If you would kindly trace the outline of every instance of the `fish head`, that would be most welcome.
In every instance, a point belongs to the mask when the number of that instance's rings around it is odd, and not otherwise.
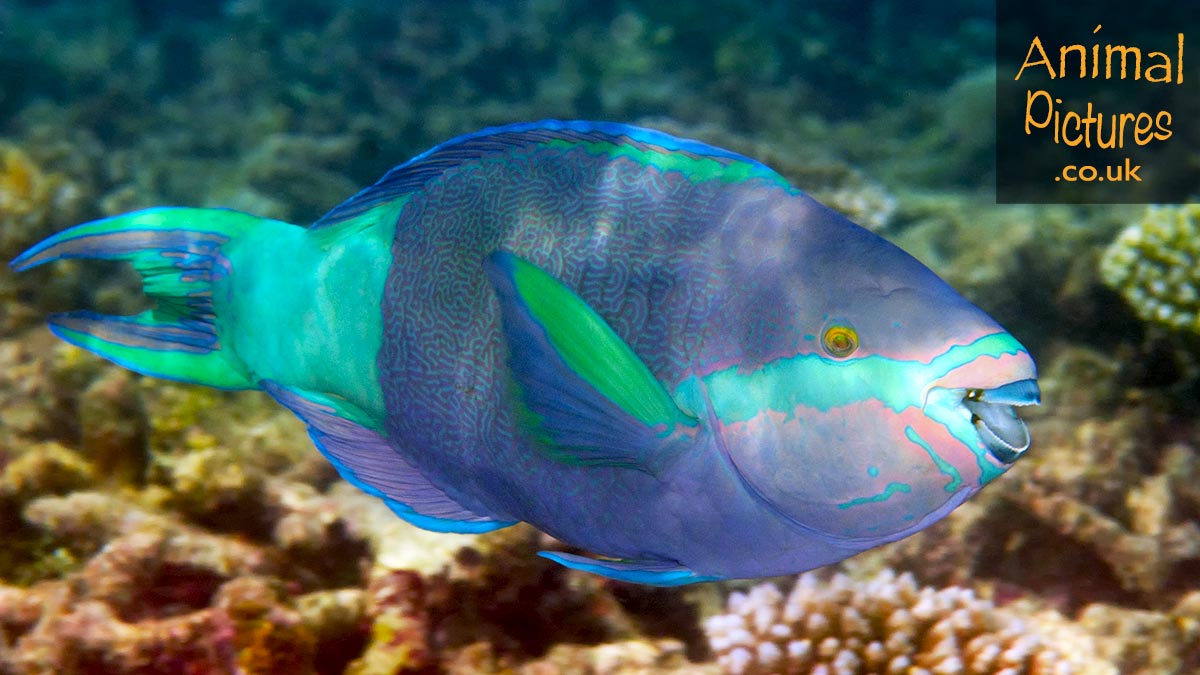
[[[773,313],[771,335],[743,333],[743,363],[705,379],[728,458],[750,493],[778,515],[837,546],[857,551],[901,538],[936,522],[1012,465],[1030,446],[1030,435],[1017,410],[1040,402],[1034,360],[1020,342],[921,263],[896,246],[811,201],[803,214],[804,228],[778,226],[775,254],[742,249],[739,259],[759,277],[757,284],[746,281],[748,318],[756,311]]]

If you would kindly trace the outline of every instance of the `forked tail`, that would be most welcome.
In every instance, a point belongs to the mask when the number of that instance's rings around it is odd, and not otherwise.
[[[141,276],[145,293],[154,300],[154,308],[132,316],[107,316],[86,310],[53,315],[49,320],[51,330],[62,339],[142,374],[230,389],[253,388],[257,386],[237,357],[223,349],[214,311],[214,287],[233,271],[223,246],[249,230],[267,223],[284,224],[226,209],[154,208],[79,225],[54,235],[23,253],[9,264],[18,272],[60,259],[79,258],[129,261]]]

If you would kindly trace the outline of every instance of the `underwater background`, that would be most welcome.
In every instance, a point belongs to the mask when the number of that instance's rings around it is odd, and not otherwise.
[[[155,205],[226,206],[292,222],[309,222],[395,165],[445,139],[491,125],[548,118],[620,120],[699,139],[761,160],[827,204],[905,248],[1010,330],[1038,360],[1044,404],[1027,415],[1035,444],[1010,472],[943,521],[913,537],[796,579],[655,589],[572,572],[533,554],[556,543],[524,525],[477,537],[433,534],[407,526],[376,500],[344,484],[313,448],[300,421],[259,392],[229,393],[137,376],[53,338],[43,324],[47,313],[85,307],[123,315],[143,308],[137,277],[125,267],[67,262],[18,276],[0,267],[0,673],[356,673],[584,675],[871,673],[1200,673],[1200,206],[996,206],[994,192],[994,2],[840,3],[555,0],[491,1],[228,0],[221,2],[85,0],[0,1],[0,258],[7,260],[45,236],[81,221]]]

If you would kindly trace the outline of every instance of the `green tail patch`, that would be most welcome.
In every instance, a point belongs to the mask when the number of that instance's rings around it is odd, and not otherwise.
[[[85,310],[55,315],[49,319],[50,329],[60,338],[139,373],[227,389],[244,389],[258,386],[234,356],[222,350],[213,307],[213,285],[232,272],[231,264],[221,248],[244,232],[267,223],[281,223],[226,209],[154,208],[82,224],[59,233],[32,247],[9,263],[18,272],[60,259],[77,258],[129,261],[142,278],[144,291],[154,302],[153,308],[133,316],[107,316]]]

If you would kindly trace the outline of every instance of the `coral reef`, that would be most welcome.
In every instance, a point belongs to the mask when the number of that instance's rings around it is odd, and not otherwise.
[[[1021,673],[1065,675],[1069,673],[1116,673],[1096,658],[1089,636],[1081,632],[1069,637],[1062,629],[1052,640],[1040,632],[1038,618],[1000,610],[968,589],[919,587],[910,574],[897,575],[888,570],[867,581],[854,581],[842,574],[825,581],[812,572],[800,576],[786,599],[776,586],[767,583],[729,596],[728,613],[707,619],[706,629],[718,662],[729,675],[824,673],[846,675],[857,673],[968,673],[973,675]]]
[[[559,641],[588,644],[643,635],[637,615],[683,605],[678,599],[649,605],[627,591],[619,601],[609,584],[568,571],[534,554],[559,544],[525,526],[476,537],[430,533],[405,524],[381,502],[343,483],[312,447],[302,423],[260,393],[224,393],[131,375],[38,330],[23,340],[0,342],[0,404],[0,527],[6,535],[0,561],[0,670],[7,673],[294,672],[432,672],[444,669],[459,649],[483,643],[499,662],[516,665],[539,657]]]
[[[1192,591],[1164,613],[1103,604],[1093,604],[1081,611],[1076,625],[1093,636],[1097,654],[1124,675],[1160,675],[1196,672],[1200,665],[1200,592]]]
[[[1101,262],[1101,271],[1105,282],[1120,292],[1140,318],[1175,329],[1200,333],[1200,205],[1188,204],[1176,207],[1166,206],[1149,206],[1140,221],[1122,231],[1106,250]]]
[[[58,129],[54,138],[25,132],[6,139],[6,130],[0,129],[0,261],[6,261],[51,232],[89,215],[88,207],[91,196],[89,158],[95,146],[84,141],[85,133],[70,129]],[[9,333],[19,326],[33,321],[26,303],[30,300],[51,302],[66,295],[80,296],[79,269],[70,267],[50,275],[44,275],[40,283],[11,275],[6,269],[0,270],[0,334]],[[111,290],[114,280],[92,279],[90,286],[99,295]]]
[[[83,455],[54,441],[48,441],[29,447],[17,457],[7,462],[0,477],[0,495],[20,503],[42,495],[64,493],[92,486],[96,479],[94,466]]]
[[[307,626],[302,616],[285,597],[282,582],[263,575],[281,572],[284,563],[274,551],[236,539],[211,534],[102,493],[76,492],[64,497],[43,497],[30,503],[24,516],[33,524],[53,534],[60,545],[87,562],[60,580],[44,581],[27,588],[0,585],[0,670],[15,673],[85,673],[242,672],[246,673],[311,672],[316,630],[331,632],[327,625]],[[296,604],[312,604],[302,596]],[[333,611],[313,615],[335,617]],[[356,607],[353,597],[343,601]]]
[[[270,581],[254,577],[241,577],[219,586],[210,608],[175,616],[147,619],[132,623],[121,619],[107,604],[97,601],[82,601],[69,610],[59,614],[43,608],[42,616],[29,626],[29,612],[0,615],[0,623],[23,634],[11,650],[0,650],[0,659],[12,672],[23,673],[232,673],[261,674],[285,672],[298,673],[313,672],[311,664],[316,642],[297,610],[281,604],[279,594]],[[70,588],[60,584],[39,590],[50,610],[60,608],[72,600]],[[7,597],[14,603],[10,607],[30,604],[30,598]],[[12,589],[0,588],[0,594],[13,596]]]
[[[1123,226],[1129,208],[1068,207],[1063,205],[994,207],[990,197],[964,192],[906,190],[898,193],[892,224],[886,232],[890,239],[930,267],[967,298],[984,308],[1040,358],[1053,341],[1067,339],[1083,345],[1103,344],[1107,348],[1130,332],[1120,312],[1092,297],[1102,285],[1096,274],[1097,263],[1090,251],[1107,241]]]
[[[1063,453],[1075,459],[1078,465],[1070,469],[1064,457],[1050,458],[1021,486],[1017,499],[1030,515],[1062,535],[1096,553],[1124,590],[1152,595],[1161,593],[1181,575],[1200,561],[1200,527],[1194,519],[1183,514],[1194,513],[1198,505],[1189,495],[1200,476],[1194,447],[1176,442],[1160,449],[1161,459],[1136,481],[1107,489],[1098,478],[1106,468],[1118,468],[1121,461],[1137,460],[1135,453],[1149,450],[1138,446],[1128,424],[1144,429],[1143,411],[1135,411],[1112,421],[1090,420],[1079,427],[1071,441],[1047,449],[1048,453]],[[1095,453],[1099,459],[1079,462],[1079,458]]]
[[[426,589],[420,575],[413,572],[393,571],[376,577],[368,589],[366,607],[371,620],[368,642],[363,654],[349,664],[346,670],[347,675],[385,675],[393,673],[431,672],[438,659],[429,642],[429,615],[425,605]]]
[[[68,164],[61,151],[49,158],[106,214],[159,203],[223,204],[305,223],[405,158],[453,135],[504,122],[551,117],[679,120],[692,125],[704,123],[768,138],[773,157],[837,157],[848,135],[837,133],[837,125],[883,105],[886,90],[900,107],[915,109],[885,136],[863,128],[854,165],[893,164],[916,129],[941,128],[925,119],[924,107],[908,106],[913,85],[877,75],[884,62],[864,53],[864,31],[888,54],[903,40],[859,12],[801,12],[778,6],[770,18],[744,2],[722,2],[739,30],[713,33],[708,12],[666,11],[656,3],[637,2],[611,13],[577,1],[561,3],[414,2],[386,11],[368,4],[310,3],[298,14],[268,2],[231,2],[220,30],[229,39],[211,40],[215,16],[206,11],[186,22],[162,10],[136,10],[122,3],[103,2],[105,32],[83,31],[64,48],[50,48],[44,35],[72,35],[100,12],[17,8],[11,43],[48,56],[20,71],[45,70],[73,105],[48,106],[26,82],[13,83],[14,138],[41,144],[65,140],[88,149]],[[879,213],[888,193],[864,175],[799,183],[839,203],[855,215]],[[893,66],[923,71],[922,88],[950,85],[958,73],[905,57]],[[959,166],[976,159],[978,138],[973,145],[931,151],[940,166],[952,152]],[[978,29],[954,20],[946,23],[948,34],[973,34]],[[979,97],[956,92],[948,99],[967,107]],[[100,130],[104,146],[97,152],[96,134],[80,139],[80,130]],[[497,78],[496,61],[520,64]],[[957,60],[965,68],[991,58]],[[95,62],[111,65],[104,74],[96,73]],[[102,92],[84,84],[104,79]],[[957,116],[978,124],[978,114]]]

